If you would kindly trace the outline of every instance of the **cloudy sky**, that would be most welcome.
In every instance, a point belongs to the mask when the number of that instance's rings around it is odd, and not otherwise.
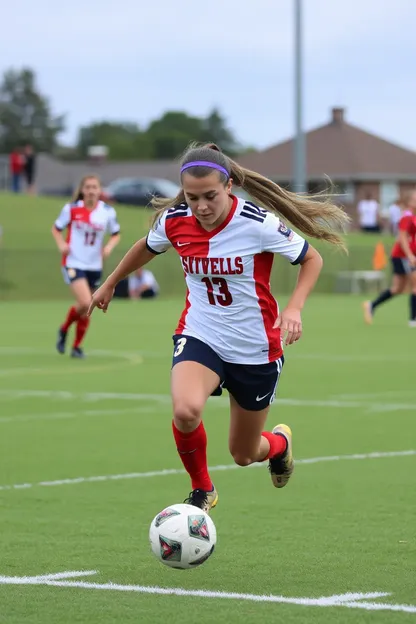
[[[3,25],[0,40],[0,70],[30,66],[37,72],[40,89],[50,97],[54,112],[67,114],[67,130],[62,139],[67,143],[74,141],[78,126],[102,119],[137,121],[142,127],[168,109],[185,110],[193,115],[206,115],[212,106],[218,106],[241,142],[260,147],[266,147],[291,135],[294,129],[293,75],[294,71],[293,36],[293,0],[150,0],[76,0],[52,5],[48,0],[22,0],[18,3],[6,2],[1,11]],[[304,0],[304,82],[305,102],[304,123],[306,129],[325,123],[332,105],[345,106],[349,122],[416,150],[416,0]]]

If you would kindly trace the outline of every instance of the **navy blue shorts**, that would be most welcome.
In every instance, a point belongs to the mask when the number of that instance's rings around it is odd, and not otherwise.
[[[406,275],[416,270],[415,268],[410,265],[409,261],[405,258],[392,257],[391,259],[393,271],[393,274],[400,275]]]
[[[63,267],[62,268],[65,283],[69,284],[77,280],[82,278],[86,279],[88,283],[91,290],[97,289],[100,284],[102,275],[102,271],[94,271],[71,268]]]
[[[174,348],[172,366],[182,361],[195,361],[205,366],[216,373],[220,379],[220,384],[211,396],[221,396],[222,388],[226,388],[240,406],[244,409],[252,411],[260,411],[269,406],[273,401],[284,362],[284,356],[273,362],[258,365],[229,363],[221,359],[212,348],[205,343],[193,337],[178,334],[173,336]]]

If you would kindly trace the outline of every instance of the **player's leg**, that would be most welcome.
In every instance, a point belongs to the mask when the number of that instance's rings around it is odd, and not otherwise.
[[[416,269],[412,269],[409,276],[410,286],[410,314],[409,327],[416,327]]]
[[[380,294],[375,300],[364,302],[363,307],[364,315],[364,319],[367,324],[371,325],[376,308],[382,304],[403,292],[406,286],[407,280],[407,273],[404,265],[402,259],[398,258],[392,258],[393,276],[391,286]]]
[[[77,313],[75,338],[72,347],[71,356],[75,358],[81,358],[85,357],[83,350],[81,348],[81,344],[84,338],[88,328],[90,320],[87,314],[88,309],[91,299],[91,289],[87,277],[81,277],[71,282],[71,288],[76,300],[75,308]]]
[[[171,391],[173,410],[173,417],[172,428],[175,441],[180,458],[191,479],[192,491],[187,502],[208,511],[217,504],[218,496],[209,474],[207,460],[207,438],[202,418],[202,413],[208,398],[220,384],[222,368],[222,362],[214,352],[205,344],[194,338],[183,336],[174,336],[174,350],[171,377]]]
[[[269,461],[269,469],[274,486],[280,488],[286,485],[294,469],[292,449],[292,433],[289,427],[283,424],[275,426],[272,432],[266,431],[264,429],[270,406],[260,411],[244,410],[237,402],[234,397],[230,394],[230,419],[229,448],[235,462],[242,467],[257,462]]]
[[[65,352],[67,336],[69,330],[73,323],[77,322],[79,318],[79,309],[76,301],[76,304],[70,306],[65,319],[59,328],[56,346],[58,352],[62,354]],[[63,267],[62,270],[64,280],[66,284],[70,286],[72,291],[72,284],[85,276],[84,272],[77,269]]]
[[[284,360],[282,359],[275,362],[258,366],[226,365],[226,385],[230,393],[230,418],[229,449],[236,463],[242,466],[246,466],[256,462],[269,461],[269,467],[273,483],[277,487],[283,487],[289,479],[294,469],[292,449],[292,433],[288,425],[277,425],[272,432],[263,431],[270,407],[274,397]]]

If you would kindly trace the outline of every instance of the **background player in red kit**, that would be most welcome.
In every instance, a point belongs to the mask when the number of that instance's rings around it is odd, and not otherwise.
[[[364,302],[363,306],[364,310],[364,318],[367,324],[371,324],[373,320],[373,316],[375,311],[378,306],[390,300],[395,296],[404,292],[409,281],[411,290],[409,306],[410,308],[410,314],[409,327],[416,327],[416,191],[410,191],[404,201],[404,214],[399,222],[398,229],[399,230],[397,239],[391,253],[391,259],[393,271],[393,279],[390,288],[384,291],[372,302],[368,301]]]
[[[120,228],[114,208],[99,200],[101,189],[100,181],[96,176],[90,175],[82,179],[74,198],[74,202],[64,206],[52,229],[52,234],[62,255],[62,269],[65,281],[69,285],[76,299],[76,304],[69,309],[66,319],[59,329],[56,348],[60,354],[65,352],[67,333],[72,324],[76,323],[75,338],[71,353],[72,357],[83,358],[84,354],[81,345],[89,324],[89,318],[87,312],[92,292],[100,283],[104,258],[108,257],[120,239]],[[110,240],[103,246],[104,238],[106,233],[110,234]],[[68,230],[65,240],[62,234],[64,229]]]
[[[154,205],[159,208],[152,228],[147,237],[137,242],[93,296],[88,314],[96,307],[106,311],[117,283],[133,271],[173,246],[180,256],[188,289],[185,308],[175,332],[171,385],[173,408],[173,433],[180,458],[191,479],[192,491],[186,501],[208,511],[217,504],[218,496],[207,469],[207,438],[202,419],[203,408],[210,395],[220,393],[223,386],[228,389],[230,397],[230,416],[229,449],[236,463],[243,466],[268,460],[273,485],[279,488],[285,486],[293,470],[292,433],[288,425],[278,425],[270,432],[263,430],[283,365],[282,337],[288,345],[296,342],[302,335],[301,310],[321,271],[322,260],[318,252],[276,216],[281,215],[305,233],[342,246],[342,240],[334,230],[341,229],[348,221],[346,214],[328,201],[322,202],[290,193],[258,174],[241,168],[211,144],[200,147],[191,147],[184,155],[181,165],[182,192],[173,200],[155,200]],[[297,284],[286,308],[281,313],[271,293],[269,281],[274,253],[280,253],[293,264],[301,266]],[[230,193],[233,182],[269,210],[235,197]]]

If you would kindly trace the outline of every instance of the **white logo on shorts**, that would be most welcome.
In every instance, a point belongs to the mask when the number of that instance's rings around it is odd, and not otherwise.
[[[270,394],[271,394],[269,391],[268,393],[261,397],[257,396],[256,399],[257,403],[258,402],[264,399]]]

